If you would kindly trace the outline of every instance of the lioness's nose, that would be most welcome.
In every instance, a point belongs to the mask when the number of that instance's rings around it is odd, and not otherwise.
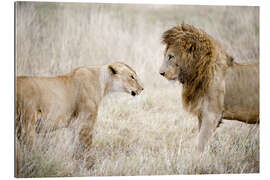
[[[163,72],[161,73],[159,74],[163,76],[165,75],[165,72]]]
[[[131,95],[134,96],[137,94],[133,91],[131,91]]]

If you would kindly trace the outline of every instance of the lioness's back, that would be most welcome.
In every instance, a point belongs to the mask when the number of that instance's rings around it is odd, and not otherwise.
[[[21,76],[17,76],[19,77],[16,77],[16,99],[17,109],[23,104],[26,99],[25,97],[35,97],[36,93],[37,93],[37,89],[35,87],[34,77]]]
[[[69,76],[65,77],[34,77],[20,76],[16,78],[16,104],[18,109],[22,106],[28,106],[34,109],[39,108],[41,107],[46,108],[52,107],[52,103],[56,108],[58,100],[56,99],[61,99],[61,106],[65,105],[66,106],[70,104],[71,103],[66,103],[64,102],[73,99],[72,94],[70,91],[74,91],[72,80]],[[21,107],[24,108],[26,107]]]

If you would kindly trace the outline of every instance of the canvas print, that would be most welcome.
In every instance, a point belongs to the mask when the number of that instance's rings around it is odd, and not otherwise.
[[[259,98],[259,7],[251,6],[226,6],[131,4],[43,2],[15,2],[15,9],[15,131],[15,177],[53,177],[164,175],[251,173],[260,173]]]

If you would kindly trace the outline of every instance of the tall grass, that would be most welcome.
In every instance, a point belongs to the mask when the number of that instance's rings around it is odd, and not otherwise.
[[[76,161],[72,159],[72,148],[74,144],[73,134],[70,129],[60,129],[38,138],[31,151],[17,143],[17,162],[19,166],[18,177],[74,176],[146,175],[185,174],[224,173],[259,173],[259,126],[230,121],[225,121],[212,137],[207,148],[203,154],[197,154],[194,148],[196,136],[198,132],[196,118],[183,111],[180,96],[181,87],[177,84],[171,84],[157,73],[162,61],[164,48],[160,42],[161,34],[169,28],[183,22],[199,27],[211,35],[238,61],[247,61],[259,58],[259,7],[199,6],[161,5],[137,5],[97,4],[18,2],[16,6],[16,75],[53,76],[69,72],[77,66],[103,64],[121,60],[130,65],[141,78],[145,88],[141,96],[137,99],[122,93],[109,94],[101,104],[94,134],[93,145],[90,153],[94,163],[90,170],[84,168],[85,161],[81,160]]]

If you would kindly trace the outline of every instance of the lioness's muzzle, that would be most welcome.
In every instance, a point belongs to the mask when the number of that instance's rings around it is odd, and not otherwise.
[[[131,95],[134,96],[139,95],[144,89],[145,88],[141,88],[135,91],[131,91]]]
[[[131,91],[131,95],[134,96],[137,94],[133,91]]]

